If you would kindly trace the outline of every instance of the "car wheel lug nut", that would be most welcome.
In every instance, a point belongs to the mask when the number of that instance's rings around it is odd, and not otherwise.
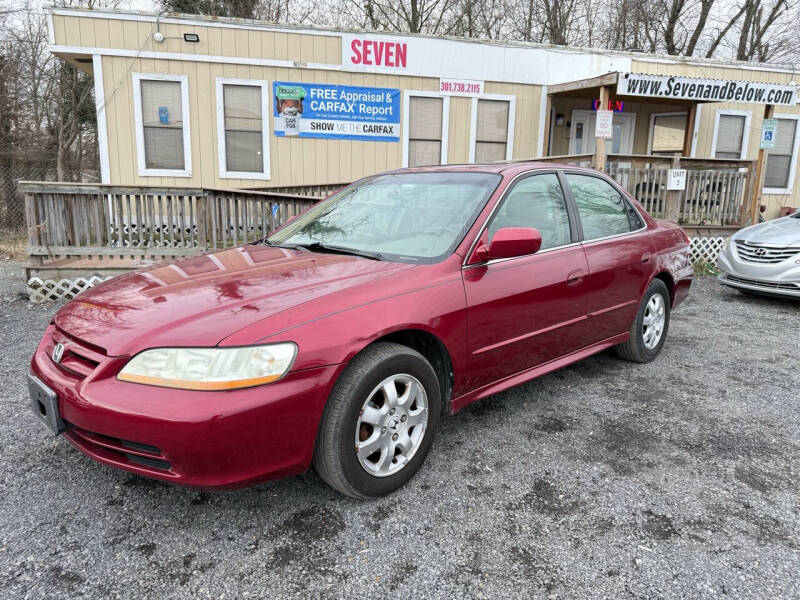
[[[407,421],[407,415],[403,415],[401,418],[401,422],[403,422]]]
[[[393,433],[392,439],[393,441],[397,441],[398,437],[398,435],[396,432],[394,435]]]
[[[387,430],[386,426],[382,427],[381,432],[383,434],[385,434]]]
[[[390,415],[394,415],[395,413],[395,409],[393,408],[391,408],[389,412]]]

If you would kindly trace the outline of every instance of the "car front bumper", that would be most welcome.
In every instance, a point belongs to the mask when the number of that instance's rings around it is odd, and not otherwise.
[[[772,295],[800,298],[800,264],[797,256],[779,263],[756,263],[742,260],[730,244],[726,249],[719,253],[717,260],[717,265],[720,270],[719,282],[727,286]]]
[[[341,366],[326,366],[291,373],[275,384],[222,392],[202,392],[162,388],[118,381],[116,375],[127,359],[103,356],[72,338],[67,345],[76,357],[93,359],[98,364],[86,375],[70,369],[66,358],[58,365],[51,359],[52,349],[65,335],[50,325],[32,359],[31,373],[56,393],[59,415],[66,427],[63,436],[75,447],[101,463],[146,476],[192,486],[209,487],[238,487],[300,473],[308,469],[323,407]]]

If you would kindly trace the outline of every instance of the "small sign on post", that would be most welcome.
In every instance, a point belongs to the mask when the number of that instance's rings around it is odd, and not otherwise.
[[[613,111],[599,109],[596,113],[595,137],[600,138],[613,138]]]
[[[667,190],[670,191],[682,191],[686,189],[687,169],[668,169]]]
[[[775,149],[775,144],[777,125],[777,119],[763,119],[762,123],[760,143],[760,149]]]

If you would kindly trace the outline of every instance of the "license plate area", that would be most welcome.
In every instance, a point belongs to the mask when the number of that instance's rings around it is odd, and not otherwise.
[[[67,428],[60,416],[58,409],[57,394],[34,375],[28,374],[28,384],[31,407],[34,413],[40,421],[46,425],[53,433],[57,435],[63,432]]]

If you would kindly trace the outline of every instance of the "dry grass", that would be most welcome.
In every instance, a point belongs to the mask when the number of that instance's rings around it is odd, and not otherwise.
[[[25,228],[17,229],[0,229],[0,259],[7,259],[18,260],[24,258],[24,253],[27,242]]]

